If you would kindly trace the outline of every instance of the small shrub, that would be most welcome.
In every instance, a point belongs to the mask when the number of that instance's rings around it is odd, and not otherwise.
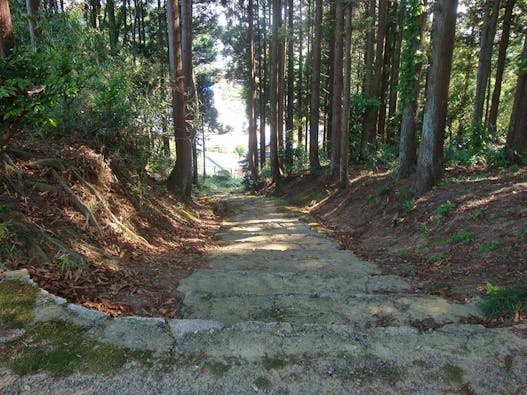
[[[479,209],[475,209],[470,213],[470,217],[475,220],[481,218],[483,215],[483,211]]]
[[[479,248],[481,252],[489,252],[497,250],[499,248],[500,244],[498,241],[494,240],[488,243],[481,244]]]
[[[444,254],[440,253],[441,254],[438,254],[431,256],[427,258],[426,262],[430,264],[438,262],[444,259]]]
[[[475,233],[472,231],[460,231],[452,236],[448,241],[449,244],[455,244],[462,243],[467,244],[475,238]]]
[[[519,167],[516,165],[514,165],[510,167],[509,170],[513,175],[516,175],[519,171]]]
[[[522,229],[520,233],[520,236],[525,237],[523,236],[527,236],[527,225],[525,225]]]
[[[511,319],[521,315],[527,314],[527,288],[504,288],[487,283],[487,294],[481,304],[482,310],[486,317],[491,318],[499,318],[503,317]]]
[[[406,200],[400,204],[401,209],[405,212],[407,213],[413,210],[414,206],[414,201],[412,200]]]
[[[376,194],[379,196],[385,196],[390,194],[392,190],[392,185],[388,183],[382,185],[381,186],[376,188]]]
[[[416,276],[417,272],[417,268],[416,265],[412,264],[413,265],[405,265],[402,267],[405,272],[407,275],[412,277]]]
[[[394,254],[395,256],[400,257],[407,257],[409,255],[409,251],[407,249],[403,249],[403,250],[396,251]]]
[[[425,234],[429,232],[429,228],[427,224],[425,223],[421,223],[420,225],[420,229],[421,233]]]
[[[456,205],[448,200],[444,203],[440,205],[436,208],[435,212],[438,217],[442,217],[448,215],[452,213],[456,210]]]

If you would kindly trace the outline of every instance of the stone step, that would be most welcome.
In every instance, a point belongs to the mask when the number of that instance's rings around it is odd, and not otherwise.
[[[411,286],[400,277],[388,275],[370,276],[362,274],[351,276],[337,276],[329,271],[321,271],[313,273],[278,272],[254,271],[242,271],[220,270],[201,270],[196,272],[191,276],[181,281],[178,290],[188,296],[194,293],[204,292],[210,295],[220,295],[225,296],[243,294],[305,293],[303,294],[326,293],[350,294],[363,293],[402,293],[411,291]]]
[[[289,293],[263,294],[258,295],[252,294],[228,295],[222,296],[204,292],[193,292],[185,297],[182,312],[186,319],[202,319],[219,321],[226,325],[232,325],[242,321],[287,322],[293,325],[300,325],[312,323],[341,324],[362,327],[374,325],[379,322],[386,322],[390,325],[408,325],[411,321],[432,320],[438,323],[457,322],[463,317],[480,314],[477,304],[460,304],[450,303],[440,297],[390,294],[386,295],[356,294],[358,295]]]
[[[377,265],[358,259],[355,255],[346,251],[333,250],[329,251],[297,248],[283,251],[254,250],[250,254],[224,250],[216,251],[211,254],[212,269],[240,271],[248,270],[257,271],[306,273],[311,272],[327,277],[333,276],[348,277],[363,276],[382,273]]]

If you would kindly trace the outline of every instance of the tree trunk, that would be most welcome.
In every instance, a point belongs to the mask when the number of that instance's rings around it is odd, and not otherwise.
[[[381,82],[383,69],[384,49],[384,45],[386,33],[387,0],[379,0],[378,26],[377,30],[375,64],[372,78],[369,84],[369,91],[367,97],[368,100],[379,100],[380,96]],[[361,147],[361,159],[366,159],[376,142],[379,104],[369,103],[364,116],[363,129],[363,137]],[[374,2],[375,0],[370,0]]]
[[[285,104],[285,40],[285,36],[283,33],[283,24],[284,26],[283,15],[284,6],[286,0],[280,0],[281,9],[279,15],[279,24],[280,28],[278,35],[278,73],[278,89],[277,93],[278,101],[278,136],[279,156],[283,155],[284,151],[284,126]],[[280,168],[283,170],[282,166],[283,164],[280,160]]]
[[[480,38],[480,49],[477,74],[476,89],[472,119],[472,127],[478,128],[483,126],[483,115],[485,99],[485,94],[491,69],[492,51],[495,34],[496,26],[499,10],[500,0],[487,0],[483,26]]]
[[[294,69],[294,57],[293,34],[293,18],[294,14],[293,5],[293,0],[288,0],[288,30],[287,34],[288,38],[287,47],[287,96],[286,119],[286,136],[285,159],[285,165],[287,174],[291,174],[293,167],[293,151],[294,129]]]
[[[343,77],[343,90],[342,103],[343,101],[340,141],[340,148],[341,152],[339,166],[339,183],[341,187],[346,187],[348,183],[349,161],[349,129],[350,107],[350,93],[351,71],[352,20],[352,5],[347,5],[345,11],[345,21],[344,23],[345,35]]]
[[[38,0],[26,0],[26,7],[28,14],[29,19],[28,23],[28,27],[31,45],[34,51],[37,47],[37,38],[40,34],[36,25],[36,21],[38,16],[39,2]]]
[[[6,58],[10,54],[15,44],[15,39],[9,6],[8,0],[0,0],[0,58]]]
[[[419,98],[421,72],[423,61],[417,54],[423,52],[426,17],[425,4],[421,5],[419,1],[409,1],[409,7],[408,12],[405,17],[405,41],[402,55],[402,71],[400,79],[402,84],[401,95],[401,99],[403,107],[402,113],[400,139],[399,146],[399,160],[397,172],[397,178],[401,179],[410,177],[415,171],[417,160],[417,114]]]
[[[258,149],[257,144],[257,136],[255,110],[256,93],[255,78],[255,59],[254,36],[254,4],[253,0],[248,0],[248,33],[249,49],[248,53],[249,57],[248,61],[249,67],[249,73],[248,77],[249,81],[248,104],[249,128],[249,145],[248,149],[249,159],[249,168],[253,181],[256,182],[258,177],[258,163],[257,153]]]
[[[402,0],[399,5],[397,25],[398,28],[394,45],[394,49],[390,79],[390,91],[388,103],[388,122],[386,134],[388,144],[392,144],[395,136],[397,132],[399,123],[398,120],[397,106],[398,102],[398,90],[399,74],[401,58],[401,51],[403,32],[403,22],[406,11],[406,0]]]
[[[413,187],[414,191],[418,196],[431,189],[440,179],[443,173],[443,150],[447,111],[449,85],[455,34],[456,17],[458,0],[437,0],[435,4],[431,44],[431,62],[428,73],[426,95],[426,101],[424,111],[422,139],[419,147],[416,177]]]
[[[331,117],[332,115],[331,148],[330,174],[333,179],[338,179],[338,172],[340,160],[340,137],[342,125],[342,103],[343,81],[343,35],[344,13],[344,7],[341,2],[337,2],[336,9],[334,51],[333,68],[333,87],[332,92],[333,96]]]
[[[167,7],[168,37],[170,72],[170,82],[172,93],[172,103],[174,130],[176,149],[176,162],[172,171],[167,180],[167,190],[183,201],[189,201],[192,182],[191,176],[192,168],[192,149],[190,137],[186,128],[185,113],[185,89],[181,45],[181,40],[180,21],[178,7],[178,0],[167,0]]]
[[[115,0],[107,0],[106,4],[106,8],[108,20],[109,41],[110,45],[110,53],[113,57],[117,55],[118,35],[118,31],[115,14]]]
[[[267,36],[266,9],[265,4],[262,4],[262,11],[263,19],[262,28],[260,34],[260,43],[259,47],[260,51],[259,57],[260,93],[260,120],[259,124],[260,132],[260,166],[263,170],[266,164],[266,121],[267,103],[268,99],[267,74]]]
[[[321,60],[321,39],[322,11],[323,7],[322,0],[315,0],[315,18],[313,26],[314,30],[314,37],[312,43],[312,52],[311,56],[312,60],[311,71],[311,88],[310,111],[309,150],[310,169],[311,173],[315,173],[320,169],[319,154],[319,134],[320,112],[320,82]]]
[[[304,119],[303,96],[303,69],[304,65],[303,56],[303,48],[304,42],[303,27],[302,0],[299,3],[299,33],[298,44],[299,60],[298,62],[299,66],[297,84],[297,111],[298,117],[297,140],[297,147],[300,148],[303,144],[303,129]]]
[[[279,94],[279,80],[278,76],[279,70],[278,60],[279,56],[279,35],[281,15],[281,0],[273,0],[272,5],[273,5],[272,26],[271,53],[270,90],[270,105],[271,109],[270,132],[270,156],[272,181],[277,185],[280,180],[280,174],[278,154],[278,140]]]
[[[511,23],[513,9],[516,2],[516,0],[507,0],[505,8],[505,12],[503,18],[503,22],[501,38],[500,42],[496,70],[496,74],[493,93],[492,96],[491,106],[488,119],[488,128],[491,135],[495,137],[496,135],[498,111],[500,100],[502,82],[506,59],[506,54],[509,42]]]
[[[525,40],[520,61],[520,66],[516,89],[514,104],[511,115],[505,150],[507,161],[511,164],[525,165],[527,162],[527,66],[527,29],[525,29]]]

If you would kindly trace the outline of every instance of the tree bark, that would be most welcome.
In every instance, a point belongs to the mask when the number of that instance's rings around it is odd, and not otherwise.
[[[13,28],[8,0],[0,0],[0,58],[6,58],[10,54],[15,44],[15,38]]]
[[[31,45],[34,51],[37,47],[37,38],[40,34],[36,25],[36,21],[38,16],[39,2],[38,0],[26,0],[26,7],[28,14],[29,19],[28,23],[28,27]]]
[[[483,127],[483,115],[485,99],[485,94],[491,69],[492,51],[495,34],[496,26],[499,10],[500,0],[487,0],[482,31],[480,38],[480,49],[477,74],[476,89],[472,119],[472,127]]]
[[[522,53],[520,61],[520,68],[517,83],[514,103],[511,115],[505,150],[507,161],[511,164],[525,165],[527,162],[527,29],[525,29],[525,39]]]
[[[341,152],[339,166],[339,183],[341,187],[346,187],[348,183],[349,171],[349,129],[350,107],[350,94],[351,72],[351,56],[352,34],[352,14],[353,12],[352,5],[347,5],[345,11],[345,19],[344,23],[345,35],[344,54],[343,77],[343,90],[342,103],[343,101],[341,128],[340,139],[340,148]]]
[[[384,47],[386,32],[387,0],[379,0],[378,26],[377,28],[375,64],[373,71],[373,75],[369,85],[369,91],[366,99],[371,101],[380,99],[381,80],[383,71]],[[361,159],[366,159],[376,142],[378,121],[379,104],[369,103],[364,116],[363,129],[363,137],[361,147]]]
[[[263,170],[266,164],[266,123],[267,115],[266,117],[268,99],[267,74],[267,36],[266,9],[265,4],[262,3],[262,13],[263,15],[262,28],[260,32],[260,43],[259,48],[260,52],[259,56],[260,96],[260,120],[259,124],[260,132],[260,166]]]
[[[288,38],[287,47],[287,96],[286,119],[286,136],[285,159],[285,165],[287,174],[291,174],[293,166],[293,151],[294,129],[294,60],[293,25],[293,18],[294,14],[293,5],[293,0],[288,0],[288,29],[287,34]]]
[[[429,190],[439,181],[443,173],[443,150],[447,111],[449,85],[455,34],[456,17],[458,0],[437,0],[435,4],[431,44],[431,62],[427,78],[426,101],[424,111],[422,139],[419,147],[416,177],[412,188],[416,194],[420,195]]]
[[[256,182],[258,177],[258,163],[257,153],[258,149],[257,144],[257,136],[255,110],[256,93],[255,78],[255,58],[254,35],[254,4],[253,0],[248,0],[248,36],[249,46],[248,57],[249,73],[248,77],[249,81],[248,104],[249,130],[249,145],[248,149],[249,159],[249,168],[253,181]]]
[[[311,173],[315,173],[320,169],[319,154],[319,134],[320,112],[320,82],[321,60],[321,37],[322,11],[323,5],[321,0],[315,0],[315,18],[313,26],[314,30],[314,37],[312,43],[312,52],[311,56],[312,60],[311,73],[311,86],[310,111],[309,150],[310,169]]]
[[[278,76],[279,70],[278,60],[279,56],[279,33],[282,7],[281,6],[281,0],[273,0],[272,5],[272,28],[271,51],[270,91],[270,105],[271,109],[270,132],[270,153],[272,181],[277,185],[280,183],[280,174],[278,154],[278,140],[279,94],[279,80]]]
[[[176,146],[176,162],[172,171],[167,180],[167,190],[183,201],[189,201],[192,182],[191,176],[192,168],[192,151],[191,140],[186,127],[185,114],[185,89],[181,45],[181,39],[180,22],[178,6],[178,0],[167,0],[167,7],[168,37],[170,72],[170,82],[172,93],[172,104],[175,140]]]
[[[397,178],[402,179],[407,178],[414,174],[417,162],[417,124],[421,71],[423,63],[422,58],[418,58],[418,54],[423,52],[426,17],[425,4],[423,4],[420,13],[413,7],[421,7],[421,4],[412,1],[405,20],[406,38],[402,56],[403,58],[403,70],[400,77],[404,87],[401,91],[401,100],[403,105],[399,149],[399,160],[397,172]]]
[[[340,160],[340,137],[342,125],[342,108],[343,76],[343,35],[344,13],[344,5],[339,1],[336,5],[335,35],[334,46],[333,71],[333,87],[332,92],[333,96],[331,117],[332,115],[331,148],[330,174],[333,179],[338,179],[338,172]]]
[[[516,0],[507,0],[504,12],[501,38],[499,46],[498,56],[496,70],[496,74],[488,120],[488,129],[492,136],[496,137],[497,125],[497,121],[503,77],[506,59],[506,54],[509,42],[512,14]]]

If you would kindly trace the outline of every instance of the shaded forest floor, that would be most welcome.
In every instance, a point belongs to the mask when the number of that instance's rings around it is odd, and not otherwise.
[[[343,248],[352,250],[363,258],[376,262],[387,272],[407,277],[422,292],[440,295],[459,301],[486,294],[487,284],[510,287],[527,287],[527,169],[508,169],[494,170],[458,167],[446,171],[444,181],[430,192],[417,199],[413,198],[408,181],[395,181],[389,172],[368,172],[362,168],[353,168],[349,190],[340,190],[335,186],[327,184],[326,177],[305,175],[291,179],[277,193],[290,205],[313,216],[324,229],[338,238]]]
[[[206,265],[204,255],[212,247],[214,235],[219,227],[219,220],[213,199],[200,198],[191,206],[183,206],[166,194],[166,189],[146,173],[141,175],[130,170],[131,159],[105,161],[102,155],[83,144],[32,142],[27,138],[25,143],[12,146],[3,165],[0,187],[0,270],[27,268],[35,281],[45,289],[68,300],[113,316],[132,315],[178,317],[182,296],[175,291],[180,279],[188,276],[196,268]]]

